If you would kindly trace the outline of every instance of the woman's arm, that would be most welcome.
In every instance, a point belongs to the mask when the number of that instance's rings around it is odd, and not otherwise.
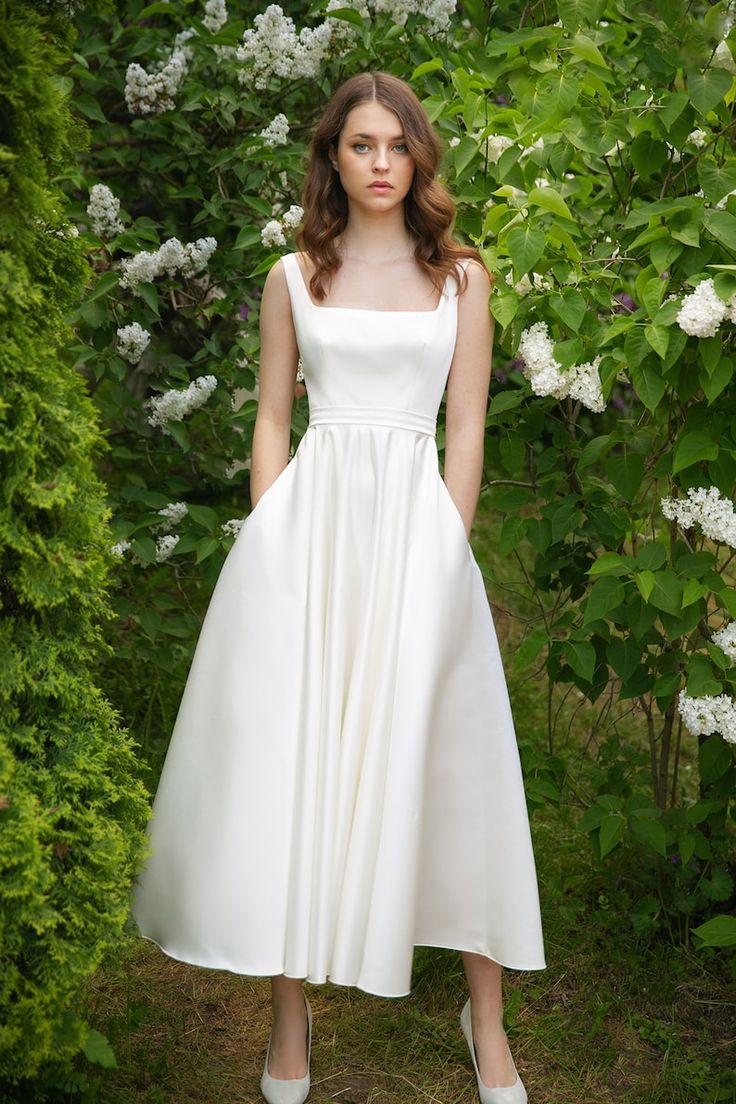
[[[278,261],[268,272],[263,289],[260,310],[260,360],[258,405],[253,437],[250,477],[251,509],[289,462],[291,418],[299,353],[292,318],[290,300],[283,261]]]
[[[458,301],[458,325],[456,345],[447,385],[444,478],[450,494],[460,514],[469,538],[479,496],[483,465],[485,424],[491,371],[493,338],[495,323],[487,304],[492,284],[486,269],[474,260],[467,265],[468,286]]]

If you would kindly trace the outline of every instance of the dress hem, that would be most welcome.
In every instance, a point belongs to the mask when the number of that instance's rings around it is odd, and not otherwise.
[[[240,976],[255,977],[263,977],[280,976],[284,971],[275,971],[237,970],[226,966],[198,961],[175,954],[153,937],[140,933],[140,937],[155,944],[169,957],[177,961],[202,968],[220,970]],[[356,988],[371,995],[391,999],[397,999],[412,995],[412,990],[402,993],[381,993],[363,986],[354,981],[342,981],[328,974],[322,980],[315,980],[309,977],[298,977],[294,975],[284,974],[284,976],[304,981],[309,984],[320,985],[328,982],[334,985]],[[490,955],[467,948],[460,948],[443,944],[429,943],[415,943],[414,947],[429,947],[460,952],[467,951],[471,953],[482,954],[505,968],[523,971],[541,970],[547,968],[547,964],[520,966],[502,962]]]

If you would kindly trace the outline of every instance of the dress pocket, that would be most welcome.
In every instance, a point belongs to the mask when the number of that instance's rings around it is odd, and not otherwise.
[[[294,454],[272,482],[261,495],[256,504],[250,511],[246,518],[246,525],[253,518],[259,515],[263,508],[279,488],[290,476],[292,472],[292,466],[295,464],[296,454]]]
[[[462,539],[463,544],[470,548],[470,543],[467,536],[463,520],[451,495],[440,473],[438,471],[438,481],[440,489],[440,497],[446,502],[446,512],[452,517],[452,522],[456,527]]]

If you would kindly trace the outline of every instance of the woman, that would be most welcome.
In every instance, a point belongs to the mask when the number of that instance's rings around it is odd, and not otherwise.
[[[272,978],[273,1023],[260,1089],[270,1104],[298,1104],[309,1094],[312,1016],[302,980],[352,985],[385,997],[408,995],[414,945],[460,949],[471,994],[460,1016],[483,1104],[524,1104],[526,1097],[502,1028],[501,968],[544,969],[545,964],[536,876],[518,750],[491,611],[468,539],[479,495],[493,333],[488,301],[492,281],[477,251],[457,244],[449,234],[455,206],[436,176],[443,150],[414,92],[399,78],[379,72],[354,75],[336,90],[313,134],[297,253],[286,254],[268,271],[261,303],[260,389],[251,465],[251,511],[223,568],[207,613],[154,803],[151,857],[137,888],[133,911],[143,934],[182,961]],[[309,399],[309,426],[289,461],[291,411],[300,356]],[[436,414],[447,387],[444,482],[437,467]]]

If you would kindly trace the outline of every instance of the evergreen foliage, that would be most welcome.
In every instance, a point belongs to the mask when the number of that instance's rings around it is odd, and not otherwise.
[[[72,1007],[81,983],[122,940],[130,882],[143,849],[148,806],[146,790],[137,773],[134,745],[94,682],[92,671],[103,645],[99,623],[109,615],[105,591],[110,541],[104,491],[93,466],[103,445],[97,415],[80,375],[59,357],[58,348],[70,338],[64,316],[83,294],[89,271],[79,239],[56,211],[61,201],[49,178],[79,142],[80,129],[71,119],[56,73],[69,45],[30,9],[0,5],[0,119],[6,144],[0,150],[0,476],[3,492],[0,507],[0,810],[0,1078],[7,1084],[20,1084],[49,1065],[60,1069],[82,1048],[91,1048],[91,1032]]]

